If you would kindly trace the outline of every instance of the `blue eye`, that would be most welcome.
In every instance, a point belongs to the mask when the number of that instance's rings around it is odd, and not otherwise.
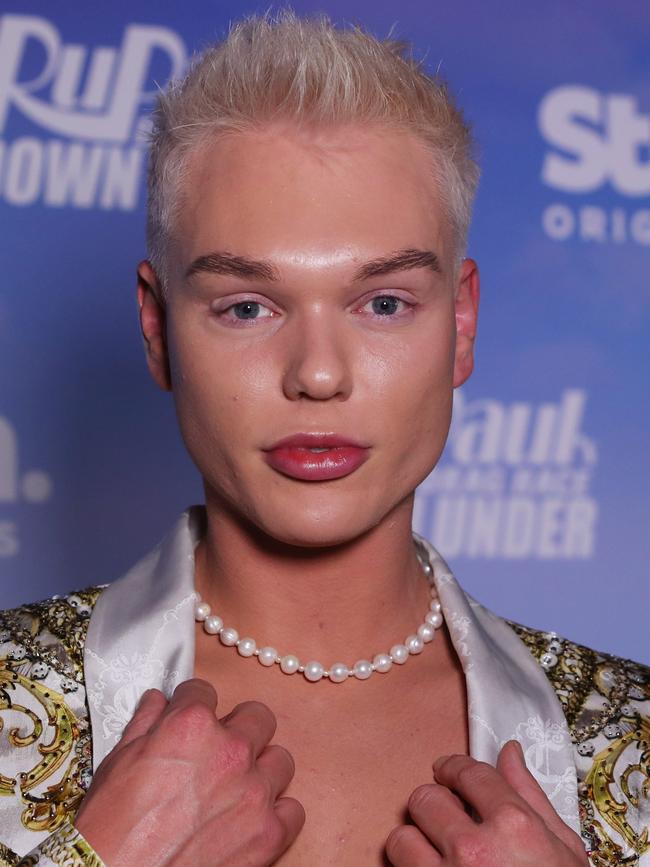
[[[233,327],[243,327],[247,325],[256,323],[259,320],[263,320],[270,319],[276,316],[275,311],[261,301],[249,298],[229,304],[227,307],[220,308],[219,302],[215,302],[211,307],[213,315],[221,322],[225,325]]]
[[[245,320],[248,319],[255,319],[258,315],[261,307],[260,303],[251,301],[245,301],[232,305],[231,309],[236,318]]]
[[[386,316],[394,315],[398,310],[398,304],[403,303],[400,299],[393,296],[376,296],[371,302],[374,314]]]

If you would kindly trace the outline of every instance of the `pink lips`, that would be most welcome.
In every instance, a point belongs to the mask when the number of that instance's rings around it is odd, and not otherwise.
[[[369,455],[369,448],[350,439],[328,434],[305,434],[301,433],[282,439],[264,452],[266,462],[274,469],[290,477],[307,481],[320,481],[341,478],[353,472],[366,461]],[[324,449],[324,451],[312,451],[312,449]]]

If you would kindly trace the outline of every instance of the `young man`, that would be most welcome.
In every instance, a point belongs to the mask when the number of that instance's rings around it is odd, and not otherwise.
[[[1,864],[210,865],[450,865],[575,867],[650,863],[647,823],[649,670],[504,621],[467,598],[434,548],[410,531],[414,490],[436,465],[448,432],[453,391],[471,375],[479,293],[477,265],[462,256],[476,178],[467,128],[443,87],[389,43],[288,14],[242,22],[159,101],[152,142],[149,212],[150,258],[138,267],[138,301],[147,362],[155,382],[172,393],[185,443],[204,480],[206,504],[187,511],[163,542],[119,581],[3,613],[0,637],[3,737],[0,746]]]

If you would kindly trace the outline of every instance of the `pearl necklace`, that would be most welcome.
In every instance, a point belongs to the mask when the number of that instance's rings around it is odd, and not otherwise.
[[[403,644],[394,644],[388,653],[377,653],[371,662],[365,659],[358,660],[352,668],[340,662],[334,663],[327,671],[320,662],[314,660],[302,665],[296,655],[290,654],[280,656],[273,646],[265,646],[258,649],[255,640],[249,637],[240,638],[236,629],[224,626],[222,618],[211,612],[211,607],[196,594],[195,611],[195,622],[202,622],[204,631],[209,634],[218,635],[222,644],[226,646],[235,646],[240,656],[245,657],[257,656],[259,663],[268,668],[277,663],[284,674],[302,673],[309,682],[317,682],[324,677],[335,683],[340,683],[353,676],[361,681],[367,679],[375,672],[387,673],[394,663],[402,666],[411,655],[421,654],[425,644],[432,641],[436,631],[442,624],[443,618],[433,579],[433,568],[418,549],[418,559],[429,584],[432,598],[429,610],[415,632],[406,637]]]

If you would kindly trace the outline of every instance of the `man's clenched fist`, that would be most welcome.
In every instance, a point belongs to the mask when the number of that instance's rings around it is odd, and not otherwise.
[[[290,846],[304,824],[304,810],[297,800],[280,796],[294,775],[293,757],[281,746],[268,744],[276,730],[276,718],[264,704],[252,701],[240,703],[226,718],[216,718],[217,693],[207,681],[195,678],[179,684],[169,702],[159,690],[146,691],[119,744],[103,760],[73,823],[109,867],[178,867],[189,864],[264,867],[273,863]]]

